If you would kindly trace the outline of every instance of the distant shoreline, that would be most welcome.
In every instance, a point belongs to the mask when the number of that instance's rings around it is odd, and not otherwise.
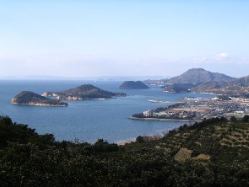
[[[188,122],[192,120],[175,119],[167,119],[151,118],[138,118],[134,117],[130,116],[132,117],[128,117],[128,119],[135,120],[153,121],[175,121]],[[128,144],[136,142],[136,138],[131,138],[124,140],[120,140],[116,142],[117,145],[122,146],[126,144]],[[158,134],[150,134],[152,135],[148,135],[146,136],[152,137]]]
[[[179,119],[168,119],[154,118],[142,118],[132,117],[132,116],[127,119],[135,120],[139,120],[154,121],[176,121],[189,122],[193,120]]]

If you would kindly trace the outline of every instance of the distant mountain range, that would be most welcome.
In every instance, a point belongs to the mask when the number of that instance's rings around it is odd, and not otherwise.
[[[180,75],[169,79],[165,79],[154,81],[145,81],[145,83],[149,84],[164,85],[164,92],[191,92],[189,91],[198,92],[210,92],[218,94],[239,95],[244,95],[249,94],[249,76],[238,78],[231,77],[224,74],[213,72],[207,71],[201,68],[192,68]]]
[[[249,86],[249,76],[245,76],[247,77],[244,77],[237,79],[233,81],[228,84],[230,86],[236,85],[237,86]]]
[[[166,81],[167,84],[177,84],[175,83],[188,84],[199,85],[199,84],[213,81],[218,82],[229,82],[235,80],[236,78],[231,77],[224,74],[207,71],[201,68],[192,68],[194,69],[190,69],[184,73],[178,76],[171,78],[167,80]]]
[[[153,80],[169,78],[166,76],[101,76],[83,77],[74,77],[50,76],[41,76],[37,75],[29,76],[1,76],[0,74],[0,80],[41,80],[45,81],[54,80],[75,80],[94,81],[132,81],[137,80],[135,81],[149,79]]]

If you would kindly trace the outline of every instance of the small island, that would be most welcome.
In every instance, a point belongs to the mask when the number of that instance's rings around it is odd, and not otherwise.
[[[181,83],[174,83],[176,84],[166,85],[164,88],[164,92],[175,93],[186,93],[190,92],[190,89],[195,86],[193,84]]]
[[[141,81],[126,81],[124,82],[120,85],[120,89],[149,89],[149,87]]]
[[[11,102],[12,105],[24,105],[41,106],[53,106],[64,107],[68,106],[68,104],[60,101],[60,100],[53,99],[47,98],[38,94],[28,91],[23,91],[14,97]]]
[[[124,93],[115,93],[104,90],[96,87],[90,84],[86,84],[75,88],[70,89],[60,92],[46,92],[42,94],[42,96],[49,97],[56,97],[56,99],[61,100],[83,100],[102,99],[109,99],[115,97],[122,97],[127,95]]]

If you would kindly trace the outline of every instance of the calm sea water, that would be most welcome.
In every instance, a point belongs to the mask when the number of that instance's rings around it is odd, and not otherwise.
[[[138,113],[149,109],[153,109],[166,106],[166,104],[157,104],[149,102],[148,100],[163,100],[174,101],[181,97],[193,97],[197,96],[208,97],[212,97],[211,95],[197,94],[192,93],[184,94],[177,94],[163,93],[161,89],[156,87],[146,90],[120,90],[119,86],[122,82],[112,82],[102,81],[98,82],[88,81],[0,81],[0,115],[6,115],[12,118],[13,121],[18,123],[25,124],[34,129],[40,134],[51,133],[55,135],[56,140],[68,140],[73,141],[77,139],[81,141],[94,142],[101,137],[109,142],[118,142],[120,141],[134,138],[140,135],[146,135],[159,134],[177,127],[183,124],[183,122],[142,121],[134,120],[129,120],[128,117],[135,113]],[[89,83],[106,90],[116,92],[124,92],[128,94],[128,96],[114,99],[102,100],[76,101],[67,101],[70,105],[67,107],[48,107],[26,106],[16,106],[10,104],[11,99],[17,94],[22,91],[32,91],[40,94],[46,91],[61,91],[66,89],[73,88],[86,83]]]

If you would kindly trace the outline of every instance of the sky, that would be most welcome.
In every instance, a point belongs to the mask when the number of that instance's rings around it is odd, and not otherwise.
[[[249,76],[249,36],[249,1],[219,0],[200,1],[194,0],[92,0],[45,0],[41,1],[27,0],[0,0],[0,77],[50,76],[71,78],[78,77],[125,76],[158,76],[169,77],[178,75],[191,68],[203,68],[210,71],[223,73],[235,77]]]

